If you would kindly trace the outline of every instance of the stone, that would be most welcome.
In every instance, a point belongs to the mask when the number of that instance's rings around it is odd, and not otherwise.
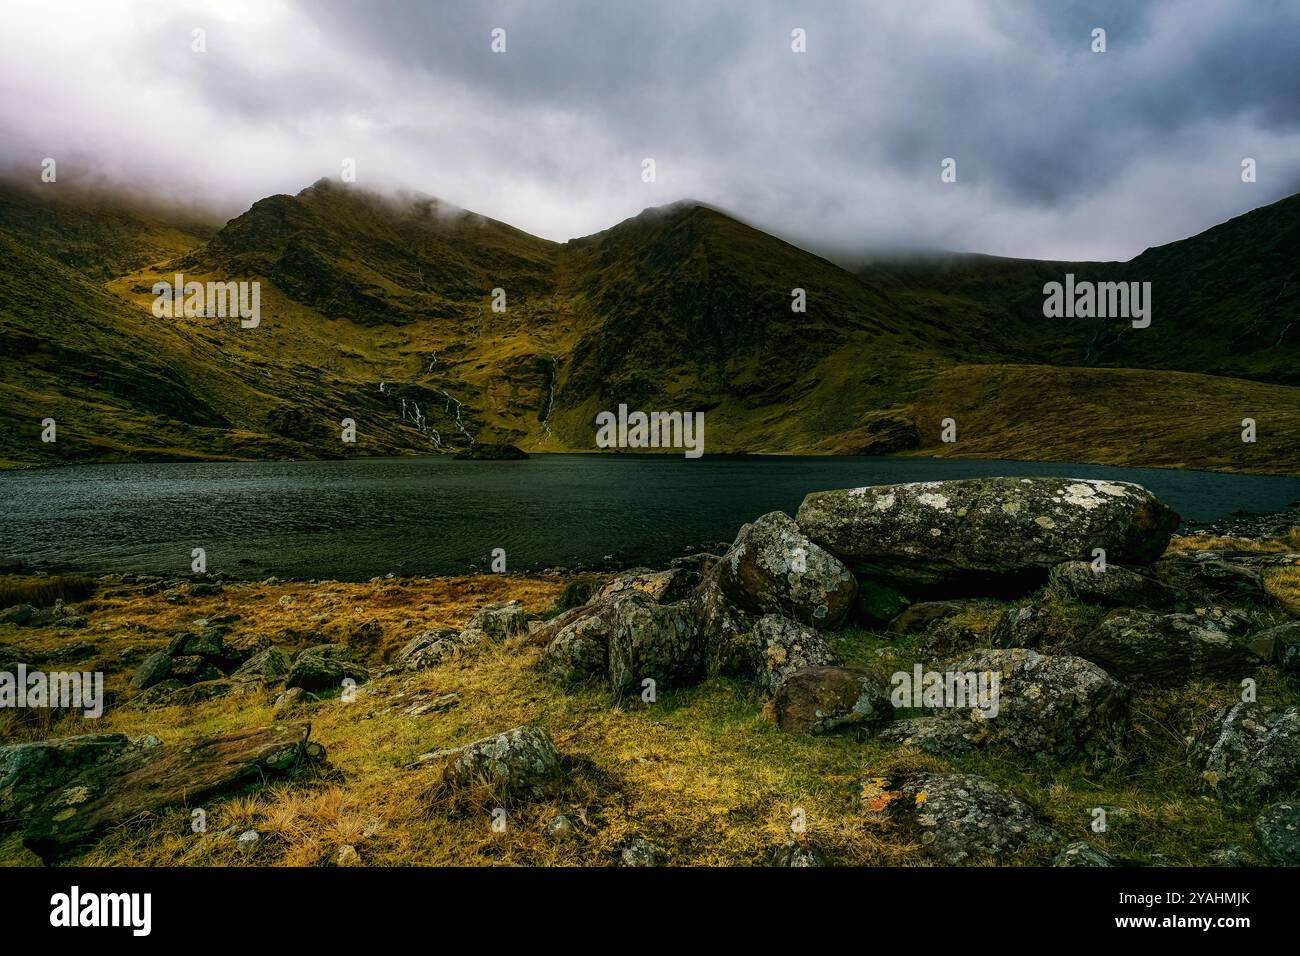
[[[620,849],[620,866],[627,867],[654,867],[660,865],[662,861],[662,853],[657,846],[640,836],[634,836]]]
[[[1253,702],[1236,704],[1222,712],[1216,726],[1196,741],[1194,749],[1199,760],[1203,788],[1221,798],[1239,803],[1258,802],[1274,795],[1292,793],[1300,779],[1300,707],[1278,709]]]
[[[1054,619],[1049,609],[1039,602],[1030,602],[1008,608],[996,625],[991,636],[992,646],[1000,648],[1029,648],[1038,646],[1048,641]]]
[[[284,683],[287,688],[299,687],[309,691],[316,691],[340,689],[345,680],[352,680],[359,684],[368,680],[369,675],[365,668],[343,657],[335,656],[321,656],[308,650],[298,654]]]
[[[1141,610],[1109,615],[1090,633],[1070,645],[1071,652],[1096,663],[1113,676],[1128,683],[1153,686],[1177,686],[1197,678],[1220,678],[1236,682],[1258,668],[1259,660],[1243,640],[1199,623],[1185,615],[1162,615]]]
[[[690,613],[697,623],[702,644],[706,673],[711,676],[719,675],[748,677],[752,674],[753,660],[753,647],[752,634],[756,616],[736,605],[726,594],[719,583],[721,569],[715,566],[704,578],[689,601]]]
[[[171,807],[194,805],[252,784],[287,775],[308,759],[309,724],[301,723],[243,730],[182,745],[163,745],[129,750],[114,759],[98,762],[60,781],[43,799],[23,828],[23,844],[48,863],[63,859],[97,840],[104,833],[140,816],[156,814]]]
[[[840,664],[838,657],[815,629],[786,617],[775,614],[767,614],[758,619],[754,628],[754,638],[756,657],[755,675],[758,686],[767,694],[772,695],[789,675],[805,667]]]
[[[1067,845],[1053,858],[1052,867],[1091,867],[1102,868],[1115,867],[1119,865],[1113,857],[1103,851],[1096,848],[1086,841],[1080,840]]]
[[[399,652],[392,670],[397,671],[411,671],[429,668],[458,655],[462,649],[459,642],[460,632],[454,629],[441,628],[422,632],[405,645]]]
[[[704,654],[697,623],[686,604],[660,605],[644,595],[630,594],[612,602],[608,649],[609,687],[617,694],[640,693],[647,678],[653,680],[658,690],[693,685],[705,675]]]
[[[942,672],[997,675],[996,711],[984,712],[967,698],[967,708],[943,708],[932,715],[899,722],[882,733],[882,739],[909,744],[932,753],[953,756],[981,746],[1000,745],[1037,758],[1064,761],[1115,754],[1129,727],[1129,693],[1126,687],[1086,660],[1065,655],[1046,656],[1027,649],[982,649],[947,664]],[[993,688],[991,678],[984,687]]]
[[[203,657],[195,655],[186,655],[179,657],[172,658],[171,667],[168,676],[186,683],[191,683],[200,679],[200,675],[207,663]]]
[[[572,838],[575,834],[575,829],[571,821],[561,813],[547,822],[547,833],[550,838],[557,840],[566,840]]]
[[[1300,867],[1300,802],[1282,802],[1270,806],[1260,813],[1255,822],[1255,830],[1261,846],[1269,860],[1279,866]]]
[[[809,493],[796,514],[799,529],[813,541],[846,562],[863,576],[910,586],[942,583],[964,575],[1046,577],[1047,570],[1065,561],[1090,559],[1094,548],[1104,548],[1113,563],[1146,565],[1162,555],[1179,520],[1177,514],[1143,487],[1127,482],[1053,478],[977,478],[953,481],[908,483]]]
[[[28,604],[17,604],[0,611],[0,624],[11,624],[22,626],[29,624],[37,614],[36,608]]]
[[[237,849],[244,854],[250,853],[261,839],[261,835],[256,830],[249,830],[240,834],[236,840]]]
[[[1001,856],[1027,845],[1050,842],[1054,837],[1052,830],[1038,820],[1029,806],[985,778],[972,774],[920,773],[906,780],[901,786],[898,797],[889,802],[887,809],[891,817],[916,836],[925,854],[947,865]]]
[[[336,865],[340,867],[351,867],[361,865],[361,859],[355,847],[351,844],[344,844],[340,846],[336,859]]]
[[[296,711],[310,698],[302,687],[291,687],[281,693],[277,696],[273,706],[273,718],[277,720],[284,719]]]
[[[621,619],[620,604],[630,595],[623,593],[576,609],[561,616],[566,619],[545,647],[543,660],[553,678],[563,685],[569,687],[594,679],[607,677],[609,669],[609,636]]]
[[[658,603],[668,604],[687,598],[692,590],[699,582],[701,575],[683,568],[673,568],[663,571],[635,570],[618,575],[603,587],[596,595],[596,599],[605,598],[630,591],[638,591],[646,594]]]
[[[926,601],[912,604],[906,607],[890,621],[886,629],[889,634],[904,635],[926,630],[933,621],[951,617],[960,613],[966,608],[966,604],[959,601]]]
[[[1064,594],[1086,604],[1109,607],[1128,607],[1167,610],[1174,605],[1174,594],[1157,580],[1131,569],[1108,563],[1104,571],[1094,570],[1092,561],[1063,562],[1053,568],[1049,575],[1049,585]]]
[[[84,641],[78,641],[63,645],[43,655],[43,664],[62,664],[82,661],[95,656],[98,652],[98,648],[94,644]]]
[[[982,636],[972,627],[952,617],[935,619],[926,627],[918,647],[919,653],[926,658],[943,657],[972,648],[986,642]]]
[[[755,614],[776,613],[816,627],[831,626],[843,619],[853,604],[858,585],[849,569],[838,559],[806,538],[792,518],[780,512],[771,512],[744,526],[730,549],[718,564],[718,582],[724,594],[737,606]]]
[[[134,745],[131,739],[120,733],[103,733],[0,746],[0,833],[6,832],[13,824],[29,815],[36,807],[39,800],[66,780],[83,772],[91,767],[117,758]]]
[[[1267,652],[1271,661],[1284,673],[1293,674],[1300,673],[1300,621],[1292,621],[1284,624],[1258,631],[1252,638],[1249,645],[1258,653]]]
[[[504,800],[527,800],[552,795],[563,782],[562,758],[547,733],[539,727],[524,725],[452,750],[438,752],[436,756],[448,758],[440,786],[445,793],[462,793],[481,787],[487,789],[492,796]]]
[[[1213,552],[1181,552],[1168,555],[1156,563],[1154,570],[1159,581],[1177,595],[1182,602],[1207,603],[1222,599],[1229,603],[1246,602],[1265,603],[1268,599],[1262,576],[1251,568],[1216,557]]]
[[[171,666],[171,657],[164,652],[160,651],[149,655],[138,667],[130,682],[131,687],[141,690],[147,689],[168,677]]]
[[[477,643],[479,634],[492,643],[500,643],[512,637],[528,634],[527,617],[520,602],[516,600],[505,603],[498,603],[487,605],[476,612],[461,633],[460,643],[467,645]]]
[[[268,684],[275,684],[284,680],[292,669],[292,663],[286,653],[278,647],[271,646],[254,654],[236,669],[231,675],[234,680],[258,681]]]
[[[773,856],[773,866],[778,867],[802,868],[809,867],[822,867],[827,865],[826,858],[820,850],[813,846],[799,843],[791,840],[777,848]]]
[[[870,672],[859,668],[812,666],[793,672],[781,683],[772,701],[771,710],[777,726],[783,730],[819,735],[852,728],[872,730],[888,722],[894,715],[887,688]]]

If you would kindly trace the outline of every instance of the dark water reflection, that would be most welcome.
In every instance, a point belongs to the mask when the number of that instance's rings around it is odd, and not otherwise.
[[[1193,523],[1216,521],[1236,511],[1273,512],[1300,498],[1300,479],[1044,463],[896,458],[707,458],[556,455],[515,462],[459,462],[444,458],[301,462],[108,465],[0,473],[0,563],[100,571],[188,573],[191,547],[205,547],[210,569],[240,576],[322,577],[357,580],[380,574],[442,574],[487,568],[493,547],[506,549],[509,570],[598,565],[662,564],[687,546],[731,539],[740,524],[772,509],[793,513],[809,491],[872,484],[994,475],[1092,477],[1131,480],[1147,486]]]

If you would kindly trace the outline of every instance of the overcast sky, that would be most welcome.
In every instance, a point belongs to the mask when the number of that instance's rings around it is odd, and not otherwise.
[[[842,250],[916,246],[1041,258],[1124,259],[1300,190],[1300,3],[1295,0],[1101,0],[863,0],[798,4],[732,0],[520,0],[369,0],[362,2],[114,0],[6,0],[0,11],[0,162],[38,174],[42,158],[55,157],[62,168],[217,202],[235,212],[267,194],[297,191],[355,157],[359,186],[417,189],[558,241],[598,231],[646,208],[688,197],[706,201],[797,242]],[[956,158],[957,183],[941,183],[941,160]],[[1241,182],[1242,158],[1257,160],[1258,182]],[[1106,29],[1107,53],[1091,52],[1093,28]],[[493,28],[505,29],[506,53],[491,51]],[[806,30],[806,53],[790,49],[795,28]],[[656,162],[657,182],[641,181],[645,157]],[[192,51],[195,28],[206,30],[206,53]]]

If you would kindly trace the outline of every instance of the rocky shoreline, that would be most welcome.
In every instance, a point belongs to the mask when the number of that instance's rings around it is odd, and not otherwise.
[[[371,582],[395,612],[384,619],[352,615],[323,642],[319,626],[293,646],[235,613],[192,620],[155,649],[141,648],[110,692],[109,713],[137,725],[154,713],[257,711],[272,723],[191,739],[178,751],[161,725],[153,735],[98,733],[32,740],[0,748],[0,830],[49,863],[75,857],[129,820],[241,792],[253,778],[311,787],[349,774],[311,734],[310,718],[357,713],[353,702],[396,727],[463,716],[478,703],[451,684],[475,681],[506,662],[549,709],[607,701],[607,737],[642,712],[705,691],[754,703],[755,730],[776,752],[793,745],[820,759],[855,749],[880,755],[881,773],[857,780],[859,824],[940,865],[1017,859],[1018,853],[1068,866],[1142,863],[1127,846],[1108,847],[1107,826],[1031,802],[988,775],[988,754],[1012,771],[1066,779],[1085,766],[1099,773],[1160,773],[1146,755],[1144,711],[1179,700],[1178,755],[1188,766],[1179,801],[1209,800],[1254,832],[1254,848],[1231,843],[1207,849],[1199,861],[1300,863],[1296,795],[1300,782],[1300,607],[1282,597],[1300,573],[1300,554],[1277,548],[1242,553],[1169,548],[1179,517],[1146,490],[1130,483],[1037,478],[912,483],[811,494],[793,517],[775,511],[746,524],[727,548],[682,556],[663,569],[628,570],[578,593],[561,580],[532,584],[531,598],[486,601],[464,623],[420,628],[412,597],[429,581],[380,578]],[[493,728],[467,743],[447,742],[401,758],[401,773],[420,775],[422,799],[454,819],[492,805],[517,816],[537,815],[537,840],[574,827],[577,781],[608,757],[596,738],[578,755],[564,741],[583,738],[581,726],[553,727],[525,712],[523,722]],[[124,576],[89,604],[0,611],[0,668],[50,666],[70,651],[21,645],[29,627],[83,632],[103,605],[138,594],[183,608],[257,590],[228,582],[160,582]],[[664,836],[582,825],[583,839],[625,865],[685,861]],[[797,828],[766,851],[780,865],[844,864],[855,854]],[[335,583],[329,607],[373,598]],[[1098,804],[1102,820],[1140,811]],[[298,598],[285,592],[275,603],[289,609]]]

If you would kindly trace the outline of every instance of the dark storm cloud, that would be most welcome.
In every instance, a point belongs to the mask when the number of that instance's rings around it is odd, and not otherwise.
[[[757,2],[431,2],[420,0],[236,3],[11,4],[0,50],[0,124],[13,131],[0,156],[30,167],[46,154],[87,156],[107,176],[174,185],[243,206],[272,191],[294,191],[355,157],[361,185],[416,188],[558,240],[599,230],[644,208],[690,195],[792,239],[841,252],[896,246],[930,246],[1054,258],[1127,258],[1145,247],[1183,237],[1300,188],[1300,4],[1259,0],[1167,0],[1153,3],[930,0],[793,4]],[[1259,161],[1259,183],[1243,185],[1238,172],[1246,155]],[[955,157],[959,182],[941,184],[939,163]],[[193,27],[206,29],[207,53],[197,56],[189,45]],[[806,29],[808,53],[791,53],[790,31]],[[1091,31],[1107,30],[1107,53],[1091,53]],[[507,53],[491,53],[490,32],[505,28]],[[641,182],[641,161],[655,159],[659,181]]]

